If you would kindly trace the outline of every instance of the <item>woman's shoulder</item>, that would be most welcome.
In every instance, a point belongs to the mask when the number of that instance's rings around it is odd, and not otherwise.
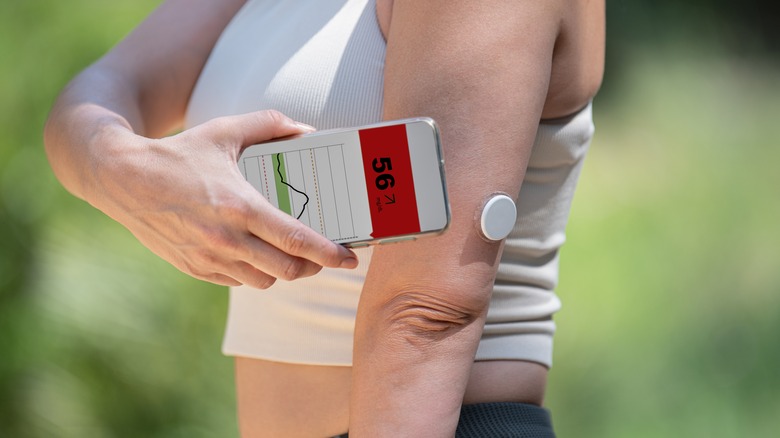
[[[546,119],[557,118],[571,114],[586,106],[593,98],[600,88],[604,70],[605,48],[605,0],[600,0],[570,2],[562,16],[560,32],[556,43],[553,55],[549,88],[542,116]]]

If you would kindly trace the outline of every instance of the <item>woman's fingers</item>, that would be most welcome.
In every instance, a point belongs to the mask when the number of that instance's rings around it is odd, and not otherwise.
[[[203,245],[201,249],[192,251],[173,260],[174,265],[186,273],[196,278],[225,286],[247,285],[260,289],[267,289],[278,279],[289,281],[313,275],[321,270],[322,266],[308,260],[287,254],[252,235],[245,233],[241,238],[237,236],[218,244],[213,241]]]
[[[241,272],[232,276],[248,285],[249,281],[257,283],[255,279],[259,273],[264,273],[274,278],[289,281],[313,275],[317,273],[322,269],[322,265],[307,259],[291,255],[252,235],[247,238],[246,253],[242,255],[241,260],[242,265],[237,267]]]
[[[318,265],[326,267],[338,267],[351,269],[357,266],[357,259],[354,253],[346,248],[331,241],[297,220],[266,203],[260,214],[248,219],[247,224],[248,230],[260,239],[265,241],[284,253],[314,262]]]
[[[192,272],[188,272],[185,270],[181,271],[195,278],[215,284],[223,286],[239,286],[243,283],[233,278],[226,275],[217,273],[205,274],[197,274]]]

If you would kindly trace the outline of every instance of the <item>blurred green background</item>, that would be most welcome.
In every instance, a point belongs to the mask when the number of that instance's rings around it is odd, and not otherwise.
[[[564,250],[559,291],[565,306],[556,317],[559,328],[548,399],[560,437],[700,437],[776,436],[780,409],[780,182],[780,38],[775,28],[776,8],[767,2],[625,0],[608,4],[609,42],[606,83],[596,103],[597,134],[583,173]],[[69,79],[114,44],[159,3],[151,0],[0,1],[0,390],[0,437],[204,437],[237,435],[231,360],[219,354],[226,307],[226,290],[191,280],[155,257],[121,227],[63,190],[51,174],[42,147],[41,132],[50,104]]]

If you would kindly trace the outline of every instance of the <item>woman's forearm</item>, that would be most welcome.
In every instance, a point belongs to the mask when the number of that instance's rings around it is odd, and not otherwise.
[[[356,354],[354,359],[350,433],[355,436],[406,436],[451,437],[454,433],[477,346],[483,327],[489,291],[472,291],[475,297],[484,298],[462,306],[448,296],[460,293],[447,286],[450,282],[442,282],[435,288],[413,287],[405,291],[389,292],[382,300],[378,285],[366,290],[374,295],[362,298],[361,311],[366,317],[360,319],[356,328]]]
[[[163,3],[127,37],[103,57],[76,77],[63,91],[53,108],[44,131],[46,150],[53,169],[65,187],[80,198],[92,197],[94,170],[103,163],[102,158],[112,153],[107,148],[119,144],[113,135],[109,135],[110,141],[105,140],[105,132],[129,132],[148,137],[164,136],[180,126],[190,94],[211,50],[225,26],[246,0],[168,0]]]
[[[51,112],[44,130],[44,141],[47,155],[51,166],[63,186],[76,196],[89,202],[95,202],[91,197],[99,195],[93,187],[99,183],[95,179],[98,174],[97,170],[111,154],[110,148],[116,143],[116,134],[123,131],[130,135],[134,132],[143,133],[144,129],[136,92],[128,83],[117,76],[93,66],[86,70],[74,79],[60,95]],[[105,141],[106,134],[114,137],[114,141]]]
[[[443,235],[379,247],[375,249],[360,301],[356,320],[350,422],[350,434],[359,437],[410,436],[451,437],[454,433],[477,347],[481,336],[502,244],[479,239],[472,222],[454,217],[451,226]],[[453,206],[466,202],[462,192],[455,191]]]

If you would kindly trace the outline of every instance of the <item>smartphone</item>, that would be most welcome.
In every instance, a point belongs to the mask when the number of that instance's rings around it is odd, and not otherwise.
[[[239,156],[238,166],[243,175],[268,201],[331,240],[349,247],[355,247],[413,239],[419,236],[439,234],[446,229],[450,221],[450,210],[447,195],[439,131],[435,122],[429,118],[414,118],[382,123],[354,128],[320,131],[291,138],[248,146]]]

